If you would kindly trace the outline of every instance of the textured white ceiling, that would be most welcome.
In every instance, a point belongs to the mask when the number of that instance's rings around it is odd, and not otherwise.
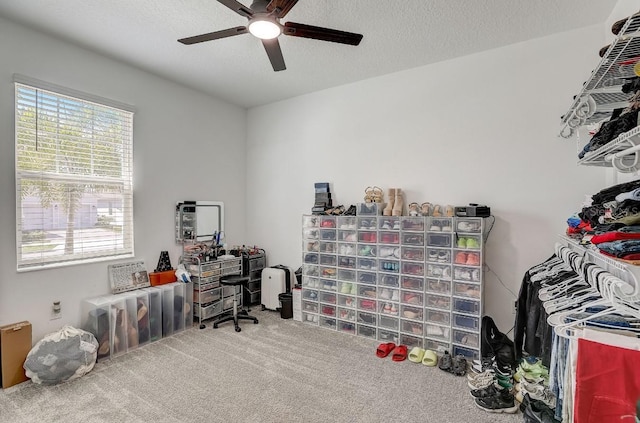
[[[247,24],[246,19],[213,0],[1,0],[0,15],[207,93],[229,102],[246,107],[256,106],[335,86],[586,26],[606,22],[617,0],[351,0],[300,0],[283,20],[364,34],[363,42],[357,47],[281,35],[280,42],[287,67],[286,71],[274,72],[259,40],[248,34],[187,46],[177,43],[177,39]],[[248,6],[251,0],[240,0]]]

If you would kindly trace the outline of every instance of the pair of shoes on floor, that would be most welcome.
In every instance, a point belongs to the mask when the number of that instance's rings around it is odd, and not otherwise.
[[[554,410],[548,407],[544,402],[533,399],[527,394],[525,394],[522,402],[519,406],[519,408],[523,413],[523,418],[525,423],[556,423]]]
[[[385,358],[390,355],[391,355],[393,361],[399,362],[407,359],[407,347],[404,345],[397,345],[391,341],[387,343],[383,343],[378,346],[376,351],[376,355],[380,358]]]
[[[512,414],[517,413],[519,406],[516,402],[514,396],[508,388],[503,388],[494,384],[492,384],[483,389],[474,390],[470,391],[470,395],[474,398],[476,406],[488,412],[495,413],[505,413]]]
[[[550,408],[555,409],[556,403],[555,395],[551,391],[548,386],[546,386],[541,383],[531,383],[524,380],[515,385],[516,394],[515,395],[516,401],[522,403],[526,394],[532,399],[543,402]]]
[[[427,366],[432,367],[437,365],[438,361],[437,354],[433,350],[425,349],[418,347],[413,347],[410,352],[408,356],[409,360],[415,363],[420,363]]]
[[[467,368],[468,364],[465,357],[459,354],[454,357],[451,356],[448,351],[445,351],[443,355],[440,359],[438,363],[438,367],[442,370],[453,374],[457,376],[464,376],[467,372]]]

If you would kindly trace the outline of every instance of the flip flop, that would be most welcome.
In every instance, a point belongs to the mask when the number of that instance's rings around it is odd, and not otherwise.
[[[422,364],[423,364],[430,367],[436,366],[438,363],[438,358],[436,352],[432,350],[425,350],[424,355],[422,360]]]
[[[422,362],[423,357],[425,353],[425,350],[419,347],[413,347],[410,352],[408,358],[411,362],[418,363]]]
[[[392,360],[397,362],[404,361],[407,357],[407,347],[404,345],[398,345],[393,351],[392,356]]]
[[[381,358],[385,358],[386,357],[393,351],[396,346],[394,343],[388,342],[390,343],[384,343],[380,344],[377,348],[376,355]]]

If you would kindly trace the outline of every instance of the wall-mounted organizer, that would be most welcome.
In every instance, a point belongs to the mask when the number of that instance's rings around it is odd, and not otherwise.
[[[241,287],[220,287],[220,277],[226,275],[241,275],[243,267],[243,257],[220,258],[209,261],[203,261],[197,256],[184,255],[180,259],[190,273],[193,286],[193,316],[198,319],[199,326],[202,330],[205,326],[204,321],[213,318],[233,308],[233,296],[237,295],[238,305],[242,304]]]
[[[151,287],[118,294],[103,296],[84,300],[82,304],[82,328],[92,333],[98,341],[98,360],[116,357],[141,346],[191,327],[193,320],[193,288],[191,283],[176,282],[158,287]]]
[[[302,319],[305,323],[378,340],[461,354],[474,359],[480,357],[480,323],[483,311],[483,253],[485,224],[482,218],[443,217],[333,216],[304,215],[302,223],[302,260]]]
[[[638,85],[634,81],[640,73],[639,57],[640,47],[640,14],[635,14],[628,19],[614,40],[606,50],[600,62],[583,85],[581,91],[576,95],[569,109],[562,117],[560,137],[570,138],[584,125],[596,124],[608,120],[616,109],[624,109],[629,105],[637,89]],[[622,132],[617,129],[612,132],[615,136],[604,137],[578,160],[579,164],[585,165],[613,167],[620,172],[627,173],[640,170],[640,130],[637,126],[637,116],[633,124],[625,125]],[[579,146],[580,150],[585,146]]]

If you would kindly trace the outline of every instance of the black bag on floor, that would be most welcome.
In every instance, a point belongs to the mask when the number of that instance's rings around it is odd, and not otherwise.
[[[482,317],[481,340],[481,354],[482,358],[490,358],[495,356],[497,362],[501,365],[513,366],[516,365],[514,344],[504,333],[500,332],[497,326],[491,317],[487,316]]]

